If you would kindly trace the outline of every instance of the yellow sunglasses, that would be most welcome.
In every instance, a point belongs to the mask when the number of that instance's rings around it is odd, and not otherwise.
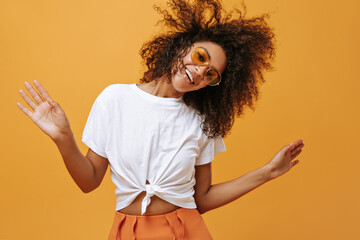
[[[196,65],[205,66],[203,65],[209,66],[209,67],[206,72],[203,80],[207,85],[212,86],[216,86],[220,84],[221,80],[221,74],[216,69],[211,67],[209,63],[210,58],[208,53],[207,50],[201,47],[196,47],[196,45],[191,54],[191,58],[192,62]]]

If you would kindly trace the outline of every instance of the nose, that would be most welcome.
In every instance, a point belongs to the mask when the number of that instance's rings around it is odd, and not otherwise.
[[[198,77],[199,75],[201,81],[202,79],[203,81],[206,71],[208,70],[209,66],[207,65],[197,65],[196,67],[195,65],[195,70]]]

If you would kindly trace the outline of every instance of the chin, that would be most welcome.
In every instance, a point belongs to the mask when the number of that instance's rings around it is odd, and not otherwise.
[[[179,77],[175,76],[172,80],[172,84],[174,88],[177,92],[184,93],[196,90],[195,85],[190,84],[187,79],[183,77]]]

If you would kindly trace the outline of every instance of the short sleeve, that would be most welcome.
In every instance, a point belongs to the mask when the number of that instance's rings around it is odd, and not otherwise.
[[[107,159],[106,150],[105,152],[106,147],[107,137],[107,130],[109,119],[108,114],[106,110],[106,107],[103,102],[102,98],[103,92],[97,98],[94,103],[92,107],[85,126],[82,137],[82,141],[93,151],[97,154]]]
[[[207,137],[203,144],[200,148],[200,153],[196,161],[195,165],[203,165],[209,163],[214,159],[215,155],[216,155],[222,152],[226,151],[226,148],[223,140],[220,136],[219,138],[209,139]]]

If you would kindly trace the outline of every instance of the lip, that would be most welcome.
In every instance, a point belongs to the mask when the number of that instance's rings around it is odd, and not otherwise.
[[[193,84],[195,84],[194,77],[191,71],[187,68],[185,68],[185,74],[184,74],[186,77],[188,81],[188,83],[195,85]],[[192,79],[192,80],[191,82],[190,75]]]
[[[184,76],[186,79],[186,83],[189,85],[193,85],[193,83],[191,82],[186,74],[184,74]]]

